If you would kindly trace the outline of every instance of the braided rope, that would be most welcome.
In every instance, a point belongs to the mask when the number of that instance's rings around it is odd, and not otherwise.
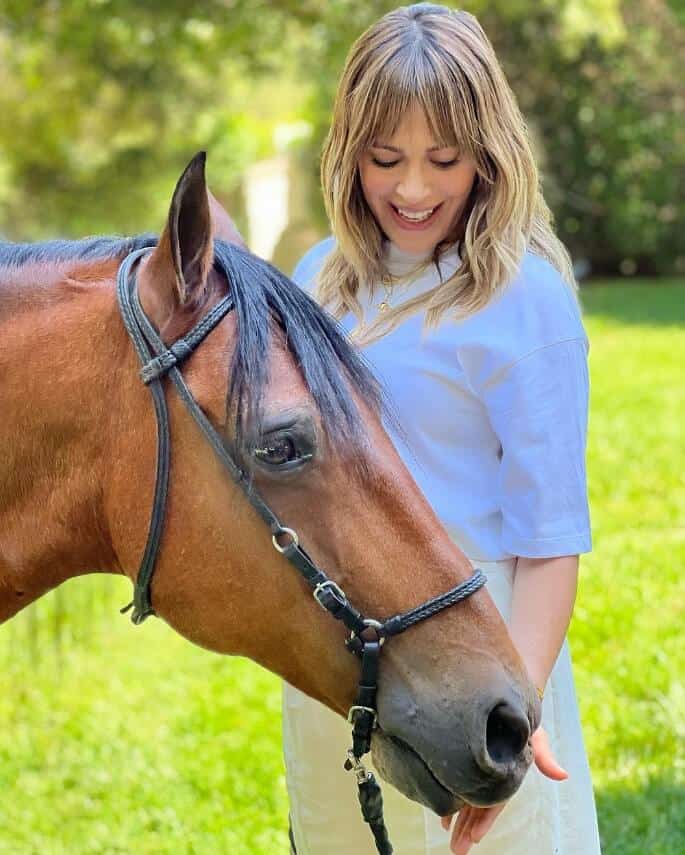
[[[383,631],[386,636],[393,636],[401,633],[415,624],[435,615],[441,611],[458,603],[467,598],[480,589],[487,581],[485,576],[481,570],[476,570],[470,578],[447,592],[434,598],[407,612],[394,616],[383,622]]]

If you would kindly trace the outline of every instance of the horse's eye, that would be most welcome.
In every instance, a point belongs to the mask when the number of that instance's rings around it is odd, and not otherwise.
[[[301,451],[297,446],[293,437],[285,434],[266,438],[261,447],[255,449],[254,454],[258,461],[270,467],[292,468],[312,458],[312,454]]]

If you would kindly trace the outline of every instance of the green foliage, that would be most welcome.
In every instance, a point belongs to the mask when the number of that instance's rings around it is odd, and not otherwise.
[[[685,270],[681,237],[685,224],[685,134],[681,117],[685,108],[685,86],[681,68],[685,47],[682,7],[659,0],[550,0],[535,4],[525,0],[476,0],[458,5],[477,15],[494,45],[533,133],[541,163],[544,192],[555,214],[560,235],[575,256],[589,258],[594,272],[659,273]],[[314,163],[329,122],[334,91],[349,45],[368,25],[397,4],[383,0],[339,0],[326,6],[308,52],[301,60],[319,83],[309,111],[316,131],[308,157]]]
[[[115,609],[130,597],[130,584],[120,579],[75,579],[0,629],[0,721],[0,854],[5,855],[203,855],[214,852],[241,855],[287,855],[287,804],[280,752],[279,681],[247,661],[217,657],[190,645],[156,620],[135,629]],[[681,426],[685,403],[682,369],[685,360],[685,282],[606,285],[586,288],[582,295],[591,342],[592,400],[588,457],[595,551],[583,559],[579,594],[571,634],[577,688],[594,779],[605,855],[672,855],[685,851],[685,688],[685,653],[681,641],[685,599],[685,448]],[[50,641],[59,629],[60,646]]]
[[[652,0],[648,3],[622,2],[612,14],[613,24],[599,20],[595,31],[570,33],[553,14],[543,13],[517,25],[500,52],[525,114],[529,117],[541,150],[545,191],[556,216],[560,235],[575,255],[590,259],[594,272],[661,273],[685,269],[685,259],[680,238],[685,222],[685,213],[681,201],[685,194],[685,134],[679,117],[685,107],[685,91],[680,66],[685,46],[685,31],[665,2]]]
[[[163,221],[171,188],[189,158],[199,149],[210,149],[209,167],[212,184],[226,194],[237,184],[245,168],[270,146],[271,123],[263,118],[257,103],[262,79],[284,65],[282,43],[293,15],[289,3],[208,2],[194,7],[182,2],[133,2],[129,0],[72,0],[60,4],[14,0],[0,10],[0,71],[4,83],[0,93],[0,231],[14,238],[37,238],[59,234],[79,235],[100,232],[157,230]]]

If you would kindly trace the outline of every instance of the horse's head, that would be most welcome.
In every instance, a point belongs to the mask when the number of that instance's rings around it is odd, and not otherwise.
[[[454,544],[415,485],[382,425],[378,389],[359,357],[335,325],[296,285],[244,249],[217,242],[204,178],[204,158],[195,158],[177,184],[163,235],[154,249],[139,264],[137,279],[141,306],[168,345],[192,326],[230,291],[236,305],[183,364],[183,376],[196,400],[263,499],[367,617],[383,618],[412,608],[466,580],[474,570]],[[193,642],[219,652],[247,655],[344,716],[355,698],[360,662],[344,648],[345,629],[320,608],[311,591],[273,544],[270,532],[247,499],[243,489],[228,477],[169,382],[165,390],[170,412],[171,460],[167,514],[151,594],[156,613]],[[508,797],[517,788],[531,760],[530,731],[538,725],[539,703],[500,617],[486,590],[389,640],[381,658],[377,727],[373,739],[374,760],[382,773],[402,791],[444,815],[459,805],[459,798],[485,805]],[[61,325],[69,336],[73,364],[80,346],[92,377],[81,371],[68,394],[105,397],[79,411],[79,430],[89,432],[89,452],[78,464],[90,468],[78,508],[84,505],[81,538],[93,529],[92,543],[107,544],[99,558],[92,547],[89,566],[136,575],[147,536],[155,475],[155,420],[149,394],[139,378],[139,364],[114,304],[113,265],[95,275],[90,261],[85,277],[99,285],[89,307],[98,317],[89,322],[81,307],[80,324],[91,325],[79,336],[70,333],[71,309],[65,309]],[[95,285],[80,285],[78,265],[71,265],[66,292],[71,307],[80,294],[94,294]],[[230,282],[213,263],[217,246],[230,259]],[[65,416],[58,434],[75,443],[76,430]],[[44,395],[57,424],[57,402]]]

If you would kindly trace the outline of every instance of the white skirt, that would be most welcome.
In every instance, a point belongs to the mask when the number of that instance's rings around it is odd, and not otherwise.
[[[472,851],[476,855],[597,855],[601,852],[590,773],[583,743],[568,646],[565,642],[548,682],[542,707],[542,723],[549,736],[555,757],[570,776],[564,783],[546,779],[534,766],[528,772],[521,787],[505,807],[484,839]],[[350,726],[326,707],[285,683],[283,697],[283,740],[292,829],[297,855],[376,855],[371,832],[362,820],[354,775],[343,770],[343,761],[351,743]],[[396,855],[449,855],[449,833],[443,830],[438,817],[382,781],[386,823]],[[487,576],[487,588],[505,620],[509,621],[516,559],[494,562],[476,562]],[[369,754],[364,762],[372,769]]]

